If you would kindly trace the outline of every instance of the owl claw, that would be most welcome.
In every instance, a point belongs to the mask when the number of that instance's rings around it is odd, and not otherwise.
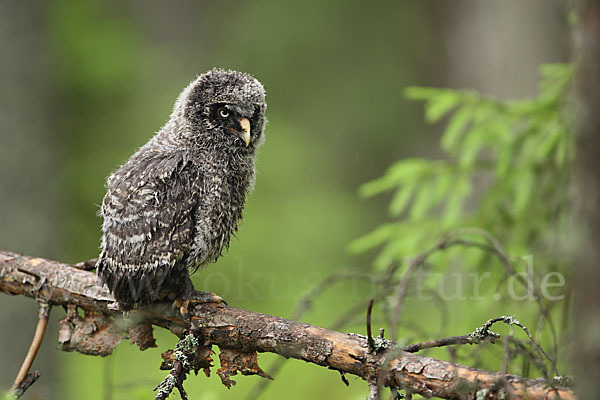
[[[226,301],[221,297],[215,294],[210,292],[206,292],[194,291],[190,297],[184,298],[178,298],[174,301],[173,306],[180,309],[179,310],[184,319],[189,319],[189,311],[190,305],[194,303],[199,304],[210,303],[214,303],[227,305]]]
[[[123,311],[121,306],[120,305],[117,301],[113,301],[107,305],[107,308],[112,311]]]

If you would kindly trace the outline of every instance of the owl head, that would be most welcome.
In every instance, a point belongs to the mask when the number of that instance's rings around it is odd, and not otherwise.
[[[242,151],[252,151],[262,143],[265,120],[264,114],[266,109],[265,92],[261,83],[253,77],[244,73],[220,69],[212,69],[189,84],[187,88],[181,93],[175,106],[172,118],[183,119],[187,131],[187,135],[191,135],[194,141],[202,146],[215,146]]]

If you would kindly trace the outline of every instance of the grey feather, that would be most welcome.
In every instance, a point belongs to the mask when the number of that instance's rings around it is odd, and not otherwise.
[[[101,282],[106,284],[124,309],[168,298],[187,296],[192,288],[189,272],[216,260],[229,245],[230,237],[237,229],[247,194],[252,188],[255,174],[254,162],[257,149],[264,140],[265,111],[266,107],[264,89],[256,79],[246,74],[218,69],[213,69],[190,83],[178,97],[169,120],[161,130],[143,146],[123,165],[107,179],[107,192],[102,203],[101,214],[104,218],[101,252],[96,267]],[[215,113],[224,107],[230,107],[234,116],[248,118],[252,130],[248,145],[227,127],[234,123],[235,118],[224,119]]]

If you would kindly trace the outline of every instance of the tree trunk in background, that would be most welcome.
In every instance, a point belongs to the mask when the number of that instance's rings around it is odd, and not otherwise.
[[[566,8],[546,0],[485,2],[474,0],[453,2],[435,1],[435,6],[431,8],[435,23],[431,26],[437,26],[441,33],[439,36],[443,42],[446,80],[438,85],[462,89],[473,89],[487,95],[504,99],[512,99],[533,96],[538,92],[540,64],[568,61],[568,27],[566,21]]]
[[[53,159],[56,155],[52,126],[49,122],[46,70],[44,57],[45,19],[45,1],[23,2],[1,1],[0,6],[0,73],[1,78],[0,101],[0,157],[2,164],[0,175],[0,242],[2,246],[17,251],[50,257],[55,255],[57,211],[54,193],[57,179]],[[3,296],[0,308],[0,320],[11,325],[0,330],[0,353],[4,362],[0,363],[0,390],[10,388],[31,341],[37,320],[36,305],[16,297]],[[26,396],[30,398],[56,398],[52,386],[54,370],[51,359],[56,351],[51,344],[43,347],[33,367],[42,371],[42,376]],[[51,343],[55,335],[51,333],[44,343]],[[54,327],[49,332],[57,332]]]
[[[580,207],[583,243],[580,249],[580,256],[577,264],[578,272],[576,295],[576,334],[575,343],[576,351],[574,362],[579,388],[580,399],[598,398],[600,374],[600,291],[598,287],[600,280],[600,107],[600,3],[596,0],[582,0],[580,4],[581,28],[581,46],[583,51],[578,82],[579,97],[582,103],[582,107],[577,154],[578,165],[577,186],[577,199],[581,202]]]

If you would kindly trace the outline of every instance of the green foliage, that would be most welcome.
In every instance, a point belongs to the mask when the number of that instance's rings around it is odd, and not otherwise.
[[[568,105],[568,90],[575,69],[570,64],[552,64],[541,67],[542,81],[539,94],[531,99],[504,101],[489,98],[472,91],[416,87],[406,89],[406,96],[411,99],[425,101],[425,117],[428,123],[435,123],[446,117],[447,121],[439,146],[448,158],[434,161],[418,158],[403,159],[390,167],[384,176],[360,187],[360,195],[367,197],[389,191],[393,192],[388,211],[395,221],[383,225],[351,244],[351,249],[357,252],[384,245],[375,264],[382,269],[393,261],[414,255],[424,250],[428,241],[437,240],[441,234],[461,227],[474,226],[493,233],[510,252],[534,252],[550,240],[544,233],[560,229],[566,208],[568,178],[574,157],[574,134],[571,120],[565,110]]]
[[[0,393],[0,399],[3,400],[16,400],[18,397],[13,393],[9,391],[4,392]]]
[[[555,64],[541,67],[542,81],[538,95],[529,99],[504,101],[493,99],[471,91],[414,87],[406,89],[407,98],[425,101],[425,120],[432,124],[447,119],[440,146],[445,158],[440,160],[417,158],[404,159],[391,166],[383,177],[363,185],[359,192],[364,198],[392,191],[389,212],[392,220],[351,243],[351,249],[357,253],[380,247],[373,274],[391,282],[408,282],[406,293],[401,289],[380,293],[386,324],[395,340],[397,328],[404,328],[398,341],[433,339],[462,333],[472,320],[492,317],[499,314],[513,313],[528,326],[550,355],[542,359],[539,348],[535,348],[509,331],[504,346],[479,347],[468,355],[462,349],[456,358],[459,362],[497,370],[501,359],[510,372],[526,376],[543,376],[550,380],[551,375],[566,371],[569,325],[564,323],[559,330],[553,320],[569,321],[568,287],[569,265],[562,256],[569,248],[568,185],[574,158],[574,134],[569,91],[574,72],[573,65]],[[549,276],[561,276],[563,286],[549,297],[542,286]],[[439,309],[442,328],[439,332],[431,332],[431,310]],[[520,356],[521,362],[510,362]]]

